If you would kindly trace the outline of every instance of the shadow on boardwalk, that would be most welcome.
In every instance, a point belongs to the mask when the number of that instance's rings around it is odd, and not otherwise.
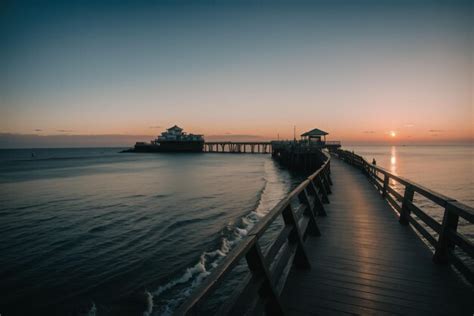
[[[432,253],[409,226],[398,225],[396,216],[386,201],[382,199],[360,171],[334,158],[331,163],[334,186],[330,204],[326,205],[328,216],[320,219],[319,223],[322,236],[318,238],[309,238],[305,245],[313,269],[307,270],[292,269],[281,297],[284,310],[290,314],[306,315],[354,314],[451,315],[472,315],[474,311],[474,290],[460,280],[449,266],[432,264]]]

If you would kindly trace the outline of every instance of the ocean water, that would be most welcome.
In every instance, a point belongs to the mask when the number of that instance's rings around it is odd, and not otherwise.
[[[150,315],[169,314],[219,263],[259,219],[302,179],[279,167],[268,155],[248,154],[237,155],[219,154],[120,154],[118,149],[60,149],[0,150],[0,219],[2,241],[0,245],[0,314],[7,315],[45,314],[54,315],[72,314],[89,315]]]
[[[435,191],[455,199],[474,208],[474,145],[454,146],[351,146],[347,145],[344,149],[353,151],[362,156],[370,163],[375,158],[377,165],[386,168],[391,172],[420,184]]]
[[[223,259],[265,213],[302,180],[301,176],[293,175],[273,162],[269,155],[247,154],[120,154],[118,148],[101,149],[60,149],[0,150],[0,224],[2,240],[0,244],[0,311],[1,315],[153,315],[170,314]],[[345,146],[395,173],[470,205],[474,205],[473,146]],[[442,210],[416,196],[418,203],[439,221],[442,216]],[[472,226],[461,223],[460,229],[467,229],[466,234],[473,239]],[[230,283],[227,292],[233,289]]]

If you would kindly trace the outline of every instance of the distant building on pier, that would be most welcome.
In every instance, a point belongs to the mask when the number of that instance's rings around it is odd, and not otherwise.
[[[301,134],[301,139],[304,141],[310,142],[325,143],[326,141],[326,135],[328,135],[328,133],[319,129],[315,128],[303,134]]]

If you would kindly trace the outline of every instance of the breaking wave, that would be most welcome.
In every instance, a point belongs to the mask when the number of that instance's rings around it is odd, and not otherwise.
[[[265,216],[269,211],[273,207],[282,199],[289,189],[289,182],[282,179],[282,175],[272,161],[266,161],[264,167],[265,171],[264,176],[265,184],[259,196],[255,210],[254,210],[242,217],[235,223],[228,223],[221,232],[220,246],[216,249],[203,252],[196,264],[188,268],[178,277],[163,285],[159,286],[156,290],[151,292],[153,298],[164,302],[152,313],[148,313],[143,315],[171,315],[176,308],[181,304],[224,259],[227,255],[241,240],[247,236],[249,232],[259,220]],[[168,292],[173,292],[172,298],[168,299],[160,298]]]

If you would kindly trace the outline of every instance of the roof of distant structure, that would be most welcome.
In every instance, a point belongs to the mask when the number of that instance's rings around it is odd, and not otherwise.
[[[328,135],[328,133],[319,129],[316,128],[303,134],[300,135],[302,136],[323,136]]]
[[[183,129],[176,125],[175,125],[172,127],[167,129],[167,130],[176,129],[183,130]]]

